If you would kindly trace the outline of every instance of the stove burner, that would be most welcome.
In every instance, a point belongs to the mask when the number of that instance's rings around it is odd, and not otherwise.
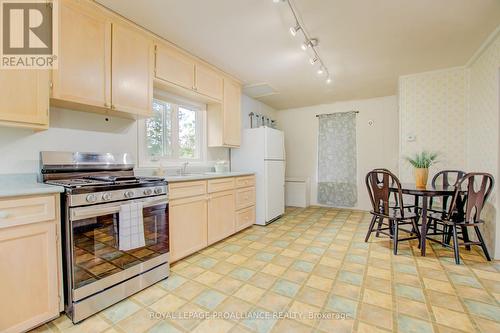
[[[70,187],[93,186],[98,185],[109,185],[114,183],[109,181],[96,180],[92,179],[75,178],[73,179],[66,179],[54,180],[46,181],[46,183],[50,184],[63,186]]]
[[[101,181],[115,183],[132,182],[136,182],[141,181],[141,178],[138,178],[134,176],[112,176],[109,175],[105,176],[89,176],[84,178],[87,179]]]

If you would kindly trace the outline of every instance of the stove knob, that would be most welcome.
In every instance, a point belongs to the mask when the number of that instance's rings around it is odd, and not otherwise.
[[[97,201],[97,196],[94,194],[90,194],[86,196],[86,201],[90,203],[93,203]]]
[[[128,198],[132,198],[134,196],[134,192],[132,191],[126,191],[124,194],[125,197]]]
[[[153,192],[154,191],[150,188],[148,188],[144,190],[144,195],[151,195]]]
[[[155,194],[159,194],[163,193],[163,189],[160,187],[158,187],[154,189]]]
[[[107,201],[111,200],[112,196],[112,194],[108,192],[107,192],[102,195],[102,199],[105,201]]]

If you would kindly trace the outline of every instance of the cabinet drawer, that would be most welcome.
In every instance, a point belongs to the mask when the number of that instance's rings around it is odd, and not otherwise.
[[[191,182],[185,182],[173,183],[169,184],[169,199],[176,199],[195,196],[206,194],[207,182],[205,181],[195,181]]]
[[[248,207],[254,205],[255,205],[255,187],[250,187],[252,188],[246,188],[240,189],[236,191],[236,208],[237,210]]]
[[[0,200],[0,228],[16,225],[19,225],[46,221],[55,220],[56,216],[56,205],[54,196],[41,196],[37,197],[29,197],[12,199]]]
[[[251,207],[241,210],[237,212],[236,221],[236,231],[239,231],[254,224],[255,222],[255,206],[251,206]]]
[[[208,181],[208,193],[230,190],[234,189],[234,178],[222,178],[220,179],[213,179]]]
[[[249,176],[239,177],[236,178],[236,187],[239,188],[246,187],[255,186],[255,176],[253,175]]]

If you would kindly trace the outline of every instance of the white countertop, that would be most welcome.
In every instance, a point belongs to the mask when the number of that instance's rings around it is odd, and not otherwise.
[[[185,175],[165,176],[166,181],[169,182],[193,181],[199,180],[203,180],[221,178],[233,177],[253,175],[255,174],[252,172],[226,172],[222,173],[210,172],[204,173],[194,173]]]
[[[7,197],[42,194],[60,193],[64,192],[64,188],[60,186],[57,186],[40,183],[38,182],[36,174],[2,174],[0,177],[0,197]]]

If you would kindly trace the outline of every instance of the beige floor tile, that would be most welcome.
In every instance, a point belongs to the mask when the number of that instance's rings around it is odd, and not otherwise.
[[[357,333],[381,333],[392,332],[389,330],[387,330],[371,325],[361,322],[358,323]]]
[[[370,289],[364,289],[362,302],[381,307],[391,310],[393,305],[392,296],[389,294],[384,293],[380,292]]]
[[[359,299],[360,295],[361,288],[357,286],[341,282],[336,282],[333,287],[332,292],[333,294],[342,296],[347,297],[353,299]]]
[[[261,288],[256,287],[249,284],[245,284],[239,289],[234,293],[234,296],[246,301],[250,302],[255,304],[256,301],[260,299],[262,295],[266,292],[266,290]]]
[[[262,297],[257,303],[259,307],[262,307],[268,310],[275,311],[277,312],[285,310],[286,307],[291,303],[292,299],[288,297],[272,292],[268,291]]]
[[[208,287],[196,282],[192,281],[189,281],[185,283],[180,287],[175,289],[172,293],[178,296],[187,300],[191,300],[192,299],[203,291],[207,289]]]
[[[293,312],[300,314],[299,318],[295,319],[305,325],[314,326],[317,320],[316,318],[310,316],[310,314],[318,313],[321,309],[318,307],[312,306],[312,305],[297,301],[294,301],[290,307],[288,311]]]
[[[377,267],[369,266],[367,270],[367,275],[370,276],[385,279],[390,280],[391,278],[391,272],[390,270],[382,269]]]
[[[331,279],[329,279],[319,276],[312,274],[309,278],[306,283],[306,285],[317,289],[325,291],[329,291],[332,287],[334,281]]]
[[[436,306],[442,307],[457,311],[465,311],[461,303],[459,298],[457,296],[432,290],[428,290],[426,293],[431,304],[431,305]]]
[[[392,330],[393,326],[393,322],[392,311],[365,303],[361,303],[361,309],[358,314],[357,319],[372,325],[378,326],[388,330]]]
[[[158,322],[155,319],[151,318],[151,312],[143,309],[128,317],[122,321],[118,322],[118,326],[126,333],[137,333],[144,332]]]
[[[200,283],[207,285],[213,285],[223,277],[223,275],[211,271],[207,271],[197,276],[194,280]]]
[[[428,308],[426,304],[421,302],[411,300],[403,297],[398,297],[396,304],[398,313],[422,319],[427,321],[431,320],[431,316],[430,316]]]
[[[281,266],[270,263],[271,264],[267,264],[261,271],[263,273],[269,274],[278,277],[276,276],[280,276],[286,271],[286,267]]]
[[[176,310],[184,304],[186,303],[186,301],[174,295],[170,294],[162,298],[156,302],[149,306],[154,311],[161,313],[174,311]]]
[[[234,323],[221,319],[209,319],[202,321],[199,325],[189,332],[194,333],[204,333],[208,332],[215,333],[225,333],[230,331],[235,325]]]
[[[353,332],[354,320],[352,319],[321,319],[317,325],[317,327],[320,331],[330,333],[334,332],[337,333],[351,333]]]
[[[212,287],[226,294],[230,295],[232,294],[243,285],[243,282],[234,278],[227,276],[226,276],[219,280],[217,284]]]
[[[248,260],[248,258],[244,256],[238,254],[234,254],[226,259],[226,263],[227,262],[237,265],[240,265],[247,260]]]
[[[321,307],[324,305],[328,295],[328,291],[324,291],[313,288],[306,286],[304,286],[299,292],[296,296],[296,299],[309,304],[316,306]]]
[[[423,277],[423,282],[426,289],[442,292],[452,294],[454,295],[456,293],[451,283],[432,279],[424,278]]]
[[[467,332],[472,332],[474,330],[472,323],[466,314],[462,312],[458,312],[447,309],[442,307],[432,306],[432,310],[435,317],[437,323],[450,327],[457,328]]]
[[[308,326],[296,321],[289,319],[283,319],[278,322],[274,327],[272,331],[274,333],[307,333],[315,331],[312,327]]]

